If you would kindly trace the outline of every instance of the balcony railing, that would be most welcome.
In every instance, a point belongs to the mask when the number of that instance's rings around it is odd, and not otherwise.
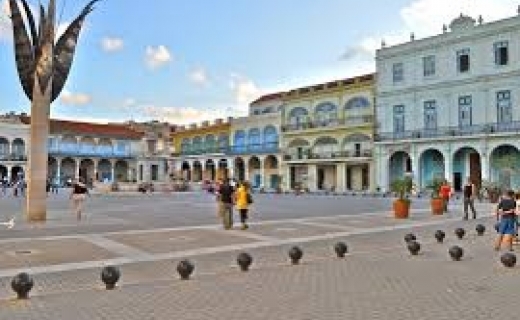
[[[515,122],[501,123],[492,123],[458,127],[455,126],[451,127],[439,127],[434,130],[433,129],[429,130],[427,129],[398,132],[393,132],[379,133],[375,135],[375,141],[382,141],[406,140],[415,139],[421,139],[445,137],[453,137],[477,135],[481,134],[485,135],[501,133],[520,133],[520,121],[513,121]]]
[[[251,154],[277,153],[279,150],[278,143],[268,143],[266,144],[256,144],[233,146],[224,147],[216,148],[204,148],[193,150],[185,150],[180,152],[180,155],[194,155],[217,154],[234,155]]]
[[[27,161],[27,155],[23,154],[11,153],[13,154],[0,154],[0,160],[5,161]]]
[[[66,156],[75,157],[85,157],[108,158],[129,158],[135,155],[130,152],[126,151],[125,152],[109,151],[84,150],[67,150],[50,148],[49,150],[49,154],[52,155]]]
[[[348,126],[346,127],[365,125],[369,124],[374,123],[374,115],[363,115],[365,116],[349,117],[343,119],[339,119],[323,121],[310,121],[297,124],[287,124],[282,126],[282,131],[287,132],[307,130],[313,129],[326,128],[332,128],[341,127]]]
[[[372,150],[361,150],[359,151],[341,151],[329,153],[317,153],[309,152],[311,153],[291,154],[284,154],[284,160],[287,161],[309,160],[318,159],[325,159],[348,158],[368,158],[372,157]]]

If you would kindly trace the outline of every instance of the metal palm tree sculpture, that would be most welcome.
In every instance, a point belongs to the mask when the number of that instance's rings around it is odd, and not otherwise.
[[[55,43],[55,24],[56,0],[50,0],[46,13],[44,7],[40,5],[39,25],[37,29],[33,15],[26,0],[20,0],[26,15],[30,33],[27,29],[17,0],[9,0],[13,30],[15,55],[18,73],[24,92],[32,103],[31,108],[31,137],[28,172],[27,213],[28,220],[35,221],[41,221],[46,219],[46,195],[47,165],[48,157],[47,142],[49,131],[50,104],[55,100],[63,89],[71,67],[79,35],[86,16],[93,10],[93,4],[99,0],[90,1],[75,20],[68,27],[63,35]]]

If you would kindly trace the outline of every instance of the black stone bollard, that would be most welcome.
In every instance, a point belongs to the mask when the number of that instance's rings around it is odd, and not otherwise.
[[[112,290],[115,288],[116,284],[119,280],[121,275],[120,271],[117,267],[111,266],[107,266],[102,269],[101,276],[101,278],[102,282],[106,285],[106,289],[108,290]]]
[[[419,251],[420,251],[421,247],[419,243],[415,241],[411,241],[407,243],[407,247],[411,255],[418,255]]]
[[[438,243],[443,243],[443,241],[445,237],[445,232],[441,230],[437,230],[434,235]]]
[[[177,266],[177,271],[179,274],[182,280],[189,280],[190,277],[195,268],[193,264],[188,260],[183,260],[179,262]]]
[[[346,244],[343,242],[339,242],[334,245],[334,250],[336,253],[338,258],[344,258],[346,253],[348,252],[348,248]]]
[[[252,264],[253,260],[252,256],[247,253],[243,252],[244,253],[240,253],[237,258],[237,263],[239,266],[241,270],[245,272],[249,270],[250,265]]]
[[[462,228],[458,228],[455,230],[455,234],[459,239],[463,239],[463,238],[465,234],[465,230]]]
[[[455,261],[460,261],[463,256],[464,253],[462,248],[458,246],[454,246],[449,249],[449,254],[451,258]]]
[[[478,224],[476,227],[476,231],[479,236],[483,236],[485,232],[485,226],[481,224]]]
[[[303,251],[298,247],[296,246],[292,248],[291,248],[288,254],[289,254],[289,256],[293,265],[299,264],[299,262],[301,259],[303,255]]]
[[[405,235],[404,239],[406,243],[410,242],[411,241],[415,241],[417,240],[416,236],[412,233],[409,233]]]
[[[508,268],[513,268],[516,264],[517,258],[515,257],[517,256],[512,253],[506,253],[501,256],[501,261],[504,266]]]
[[[13,278],[11,282],[11,286],[13,290],[17,293],[17,298],[20,299],[28,299],[28,295],[34,285],[34,282],[30,275],[26,273],[20,273]]]

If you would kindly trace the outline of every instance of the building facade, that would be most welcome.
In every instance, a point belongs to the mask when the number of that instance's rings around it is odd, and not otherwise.
[[[419,40],[411,39],[409,43],[379,49],[376,54],[377,72],[377,130],[375,156],[377,160],[378,184],[384,190],[388,190],[392,181],[407,174],[413,177],[415,184],[421,188],[427,188],[435,178],[447,179],[458,192],[468,178],[479,186],[485,183],[497,183],[505,187],[520,188],[519,166],[520,162],[520,144],[518,133],[520,129],[520,16],[489,23],[461,15],[448,26],[444,26],[442,34]]]
[[[23,123],[20,118],[13,114],[7,114],[0,116],[0,180],[5,180],[12,182],[23,176],[26,166],[27,156],[26,152],[27,148],[27,142],[29,138],[29,127]]]
[[[286,189],[302,188],[310,191],[325,190],[334,190],[340,192],[351,190],[370,190],[374,188],[375,170],[372,154],[374,126],[374,75],[373,74],[292,90],[283,94],[282,134],[283,168],[284,185]]]

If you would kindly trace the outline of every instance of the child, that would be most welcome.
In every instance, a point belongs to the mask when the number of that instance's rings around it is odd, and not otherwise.
[[[513,251],[512,244],[513,246],[513,239],[516,233],[516,206],[515,195],[514,191],[511,190],[506,192],[500,201],[498,205],[496,210],[497,220],[499,220],[498,229],[499,236],[498,237],[495,244],[495,250],[499,251],[504,238],[508,244],[510,251]]]

